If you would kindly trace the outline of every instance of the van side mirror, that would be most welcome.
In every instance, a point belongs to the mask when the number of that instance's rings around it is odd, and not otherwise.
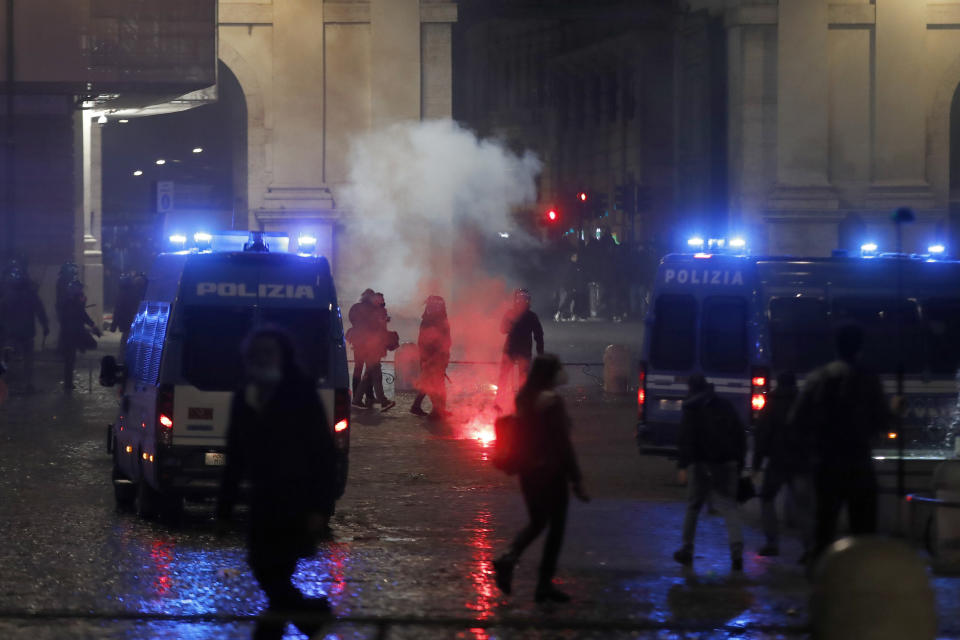
[[[100,384],[105,387],[113,387],[126,375],[126,367],[118,364],[114,356],[104,356],[101,361],[99,380]]]

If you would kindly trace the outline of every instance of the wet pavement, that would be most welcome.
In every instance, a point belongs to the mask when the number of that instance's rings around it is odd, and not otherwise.
[[[307,594],[327,594],[339,619],[316,637],[335,638],[806,638],[808,584],[796,563],[800,548],[788,543],[781,558],[768,561],[755,555],[763,540],[755,527],[748,528],[746,568],[743,576],[730,576],[723,523],[716,517],[702,518],[694,569],[686,573],[669,558],[678,544],[683,490],[673,483],[673,468],[666,460],[638,456],[633,438],[634,403],[628,398],[603,398],[594,388],[583,386],[566,390],[576,425],[575,438],[592,502],[572,504],[558,584],[575,596],[570,606],[536,606],[532,599],[539,546],[534,544],[518,569],[512,598],[502,597],[491,581],[490,562],[523,523],[523,507],[513,481],[489,466],[489,448],[477,441],[439,434],[405,411],[411,398],[403,395],[391,413],[356,413],[353,427],[350,482],[333,522],[335,538],[300,566],[295,580]],[[53,381],[57,365],[47,357],[40,362],[40,393],[11,396],[0,413],[0,638],[191,638],[249,638],[265,602],[244,561],[242,522],[224,537],[216,537],[211,504],[191,505],[181,526],[139,520],[114,508],[104,430],[116,407],[113,391],[95,387],[88,393],[84,371],[79,392],[65,397]],[[960,580],[936,578],[943,637],[960,637]],[[291,626],[286,637],[304,638]]]

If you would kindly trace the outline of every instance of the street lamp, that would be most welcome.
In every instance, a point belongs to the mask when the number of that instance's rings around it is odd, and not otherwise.
[[[156,161],[156,165],[160,165],[161,166],[166,164],[166,160],[164,159],[157,159]]]
[[[199,154],[203,152],[205,150],[201,147],[196,147],[191,151],[195,154]]]
[[[143,175],[143,171],[138,169],[139,170],[135,170],[133,173],[134,176],[141,176]]]

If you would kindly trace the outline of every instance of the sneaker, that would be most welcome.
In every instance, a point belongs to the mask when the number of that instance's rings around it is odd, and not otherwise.
[[[428,415],[420,406],[415,406],[410,409],[410,413],[420,417],[424,417]]]
[[[510,595],[512,591],[512,581],[515,564],[508,556],[502,556],[492,562],[494,573],[496,586],[506,595]]]
[[[396,402],[391,400],[386,400],[382,402],[381,412],[386,412],[395,406],[396,406]]]
[[[758,551],[758,555],[765,557],[776,557],[780,554],[778,545],[772,544],[767,544]]]
[[[362,409],[366,409],[370,408],[364,403],[358,400],[353,400],[352,402],[352,406],[358,408]]]
[[[570,602],[571,598],[568,594],[558,589],[551,584],[543,586],[538,586],[535,593],[535,601],[538,603],[545,603],[549,602],[556,603],[566,603]]]
[[[674,560],[684,566],[689,566],[693,564],[693,554],[692,550],[686,548],[682,548],[674,553],[673,556]]]
[[[743,572],[743,557],[733,557],[731,560],[731,567],[734,572]]]

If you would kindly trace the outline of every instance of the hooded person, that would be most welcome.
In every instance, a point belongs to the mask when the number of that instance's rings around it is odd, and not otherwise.
[[[373,289],[367,288],[361,295],[357,303],[353,304],[348,313],[348,319],[352,326],[347,332],[346,337],[353,349],[355,362],[352,379],[353,401],[354,406],[361,408],[368,408],[363,398],[359,394],[364,377],[364,368],[369,358],[368,355],[372,349],[374,317],[376,310],[376,306],[374,302],[375,293]]]
[[[411,408],[411,413],[422,416],[428,415],[421,407],[424,400],[428,395],[433,405],[432,411],[429,415],[436,419],[442,419],[446,413],[446,387],[445,382],[446,370],[450,360],[451,342],[451,333],[444,298],[433,295],[427,298],[419,330],[418,342],[420,365],[420,374],[417,384],[418,394]]]
[[[689,395],[682,405],[683,413],[678,443],[679,482],[688,486],[688,502],[682,532],[682,546],[674,555],[674,559],[685,566],[692,564],[694,557],[694,543],[699,513],[710,495],[715,497],[714,505],[725,520],[728,533],[732,567],[735,572],[743,570],[743,532],[737,497],[740,472],[745,464],[746,446],[745,429],[732,403],[716,394],[713,387],[702,374],[692,374],[688,380]]]
[[[570,436],[571,420],[564,403],[556,388],[566,383],[567,375],[555,354],[540,355],[533,361],[529,375],[516,398],[518,431],[515,442],[515,456],[521,491],[529,516],[529,523],[517,535],[506,553],[493,562],[496,584],[506,595],[511,593],[514,568],[525,549],[543,532],[547,531],[535,595],[536,602],[567,602],[571,598],[552,584],[564,536],[570,488],[581,501],[590,500],[583,488],[580,470]]]
[[[329,613],[329,604],[325,598],[306,598],[291,582],[298,559],[312,556],[334,510],[336,495],[336,447],[314,382],[297,366],[293,341],[280,329],[263,328],[256,331],[246,340],[243,350],[245,381],[232,400],[227,437],[226,466],[222,477],[217,510],[218,519],[222,523],[231,517],[241,482],[250,482],[249,500],[248,561],[255,577],[267,596],[271,613]]]

